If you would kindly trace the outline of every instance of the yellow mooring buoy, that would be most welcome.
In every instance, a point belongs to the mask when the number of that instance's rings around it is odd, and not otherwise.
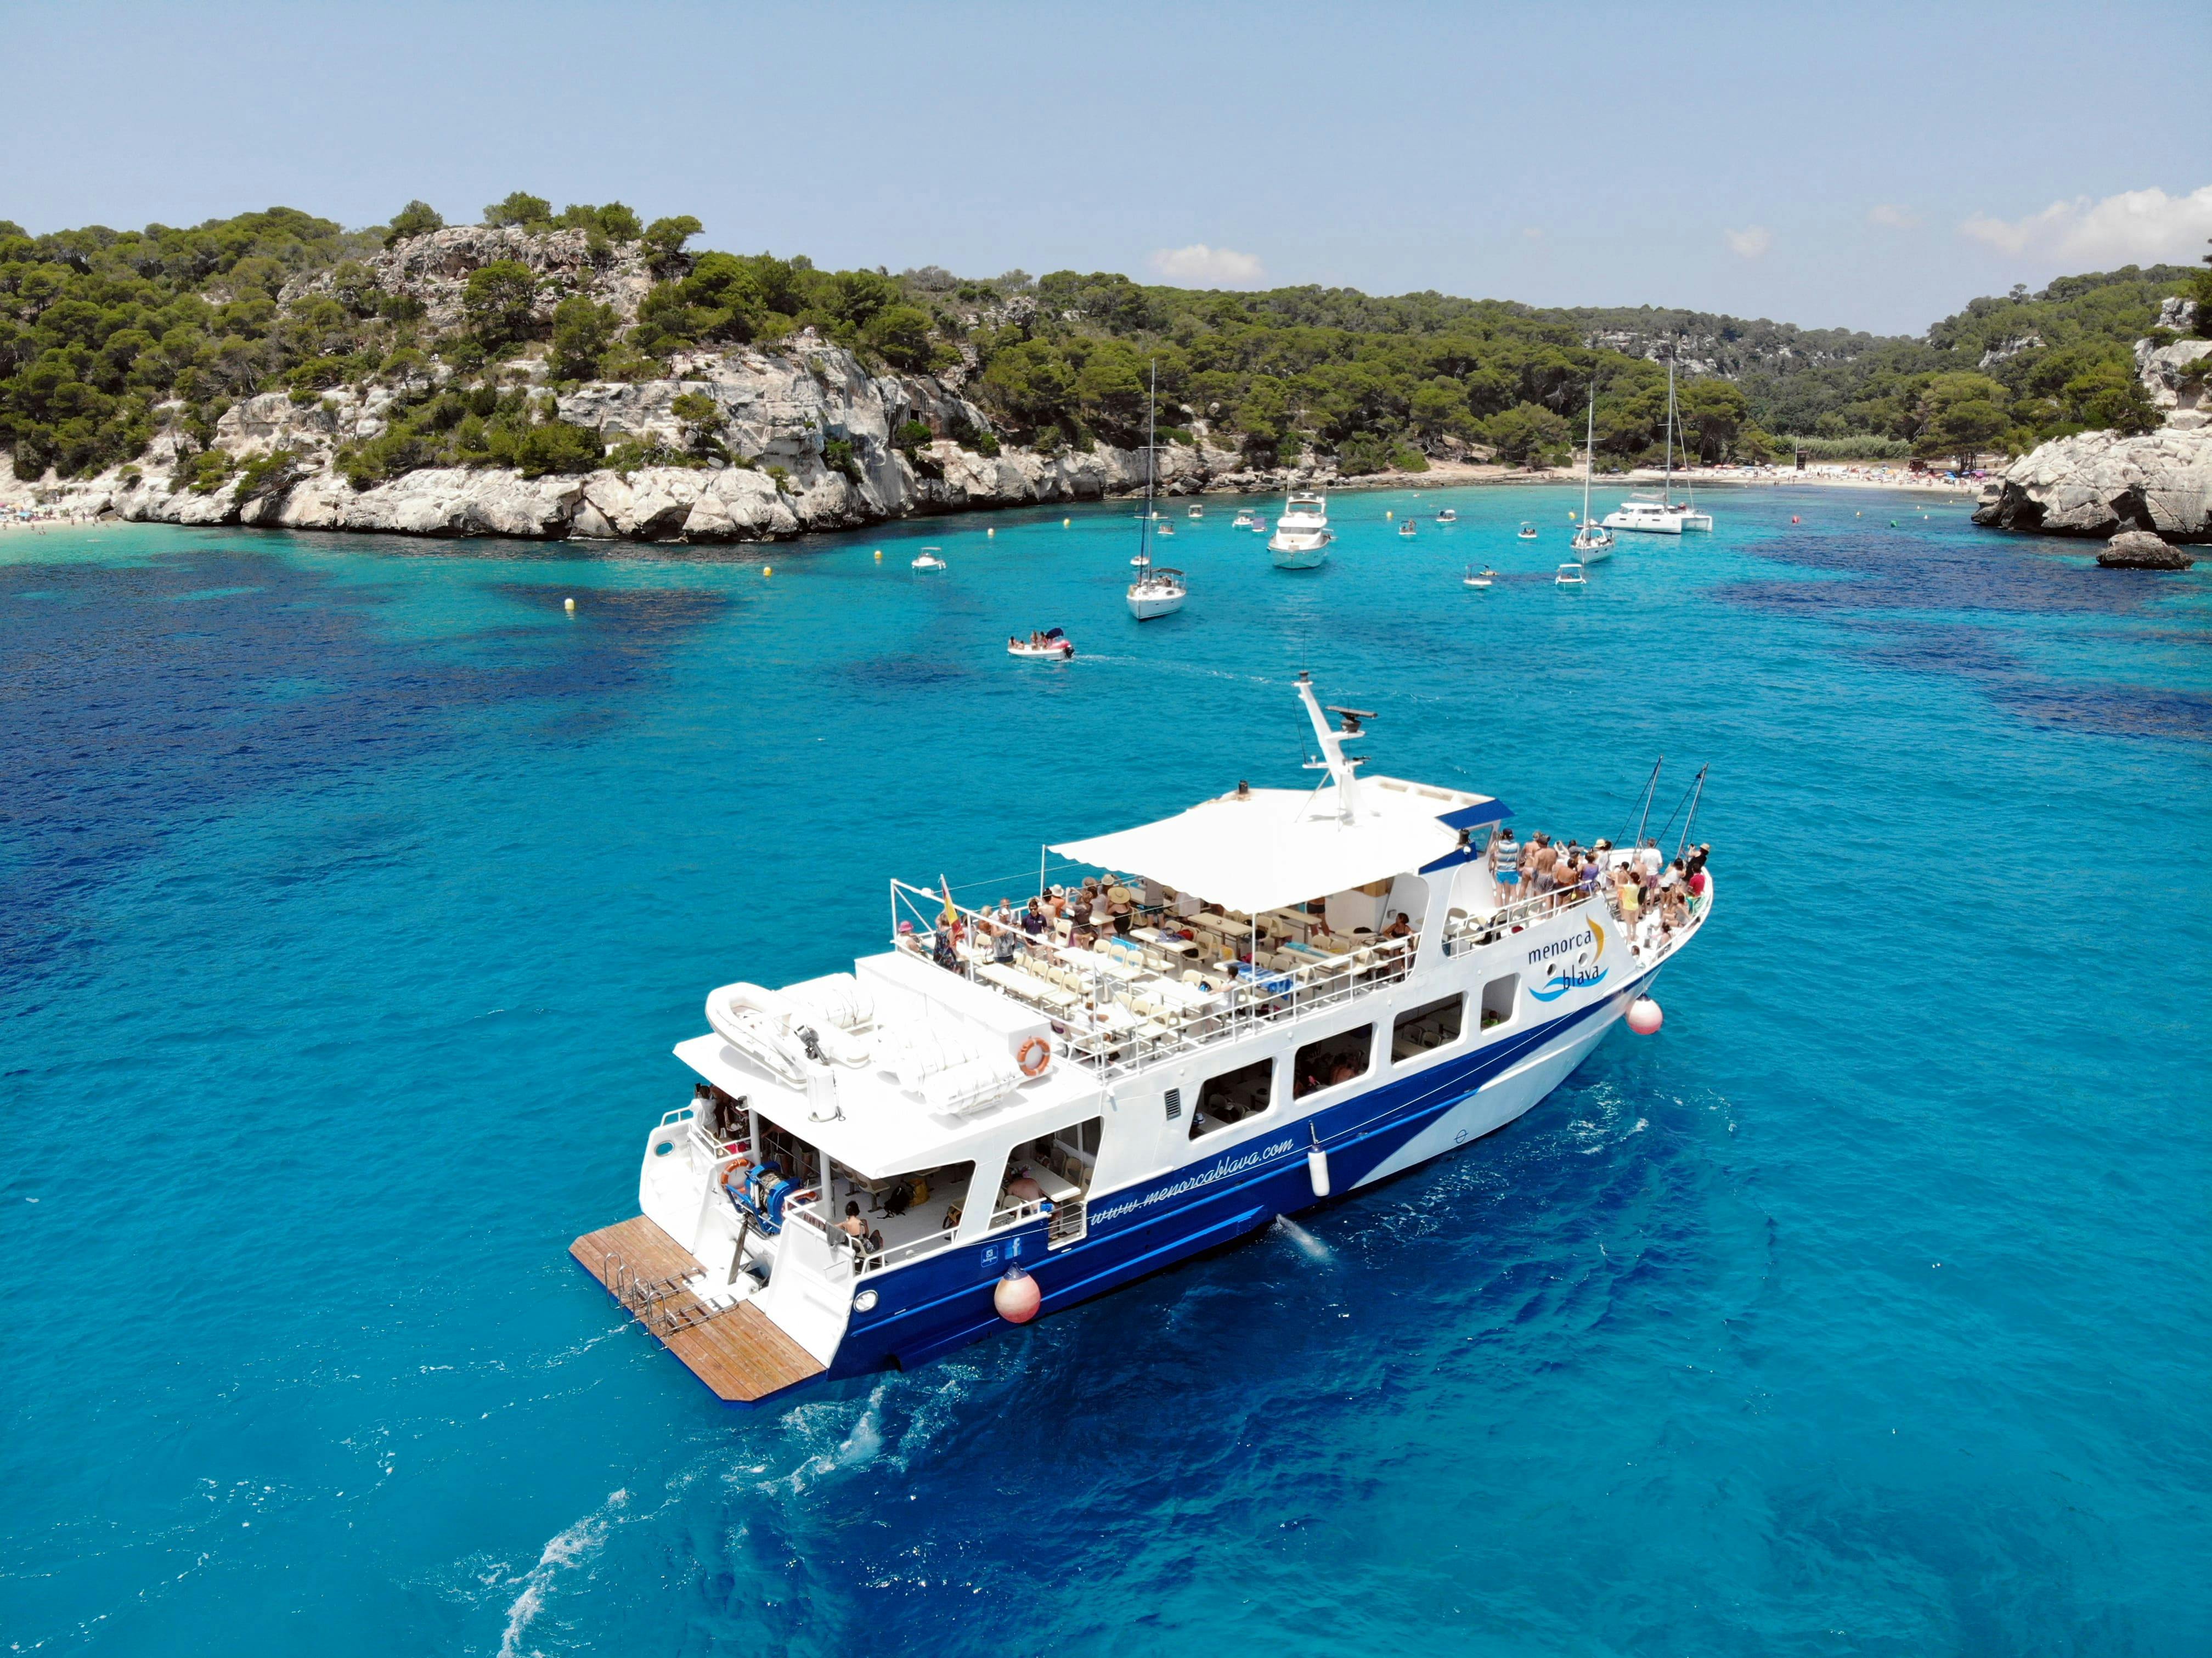
[[[564,610],[569,613],[574,613],[576,609],[576,603],[573,596],[564,599]]]
[[[1072,518],[1063,518],[1063,528],[1069,527],[1072,525]]]
[[[762,573],[764,578],[772,575],[772,568],[763,565]]]

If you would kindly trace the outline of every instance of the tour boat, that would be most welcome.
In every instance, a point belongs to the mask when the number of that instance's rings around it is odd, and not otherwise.
[[[708,995],[704,1031],[673,1050],[696,1078],[689,1101],[659,1115],[641,1143],[637,1217],[575,1239],[570,1254],[724,1400],[750,1406],[817,1382],[915,1368],[1042,1313],[1056,1313],[1341,1195],[1356,1223],[1361,1189],[1485,1137],[1538,1106],[1624,1021],[1644,1035],[1662,1023],[1651,983],[1711,917],[1712,886],[1673,930],[1618,914],[1611,881],[1530,894],[1486,855],[1507,806],[1463,789],[1358,774],[1365,713],[1321,707],[1304,674],[1294,687],[1320,754],[1321,786],[1237,786],[1165,820],[1056,842],[1048,851],[1103,874],[1085,917],[1112,908],[1101,947],[1078,947],[1065,923],[1039,932],[956,902],[951,890],[891,882],[890,938],[842,971],[774,988],[738,981]],[[1163,1376],[1180,1357],[1165,1332],[1152,1339]],[[1051,797],[1067,813],[1089,805],[1080,793]],[[794,943],[818,962],[818,938]]]
[[[1594,463],[1594,426],[1595,378],[1592,379],[1586,416],[1585,472],[1583,505],[1571,546],[1577,558],[1585,564],[1608,560],[1613,554],[1615,537],[1611,531],[1594,523],[1589,509]]]
[[[1495,577],[1495,571],[1486,566],[1480,574],[1474,573],[1470,566],[1463,580],[1463,585],[1470,588],[1488,589],[1492,586]]]
[[[1578,588],[1587,585],[1583,567],[1581,563],[1571,562],[1559,565],[1555,578],[1555,585],[1563,587]]]
[[[1287,496],[1285,507],[1267,544],[1274,568],[1285,569],[1304,569],[1317,568],[1326,562],[1334,537],[1326,515],[1326,497],[1321,494],[1293,492]]]
[[[1439,524],[1451,524],[1458,521],[1458,515],[1455,509],[1447,507],[1436,512],[1435,521]]]
[[[1139,622],[1181,610],[1187,597],[1187,585],[1182,571],[1152,565],[1148,545],[1153,521],[1159,515],[1152,509],[1153,483],[1153,416],[1148,406],[1146,494],[1146,508],[1140,526],[1136,580],[1127,588],[1127,601],[1132,616]],[[1156,363],[1152,371],[1152,398],[1156,404]],[[1164,536],[1170,532],[1164,524],[1158,531]]]
[[[1413,538],[1417,533],[1416,520],[1410,517],[1401,522],[1397,533],[1401,538]]]
[[[1685,502],[1674,502],[1670,496],[1676,415],[1674,363],[1670,351],[1668,364],[1668,396],[1665,432],[1665,477],[1658,496],[1631,496],[1601,521],[1603,529],[1679,536],[1689,529],[1710,531],[1713,527],[1712,515],[1696,508],[1693,497]],[[1594,431],[1594,400],[1591,424]]]
[[[1024,659],[1064,660],[1071,659],[1075,653],[1074,647],[1061,629],[1056,627],[1043,632],[1035,643],[1010,636],[1007,645],[1008,654]]]
[[[1537,539],[1539,533],[1535,525],[1527,521],[1523,521],[1520,524],[1517,532],[1517,538],[1526,541]]]
[[[941,555],[941,548],[926,546],[916,558],[912,561],[910,568],[916,570],[941,570],[948,568]]]

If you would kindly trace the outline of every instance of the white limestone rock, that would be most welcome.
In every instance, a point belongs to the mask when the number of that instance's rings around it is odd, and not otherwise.
[[[2127,528],[2154,531],[2171,542],[2212,540],[2212,430],[2180,430],[2169,427],[2143,436],[2124,438],[2110,432],[2086,433],[2048,441],[2012,465],[2003,475],[1996,499],[1975,511],[1974,522],[2008,530],[2106,538]]]

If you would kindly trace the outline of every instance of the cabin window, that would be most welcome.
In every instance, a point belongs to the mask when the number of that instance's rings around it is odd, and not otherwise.
[[[1371,1066],[1374,1028],[1370,1023],[1299,1048],[1294,1058],[1294,1097],[1300,1097],[1352,1080],[1366,1072]]]
[[[860,1271],[873,1271],[945,1247],[959,1226],[969,1197],[976,1167],[972,1161],[921,1169],[881,1177],[864,1176],[840,1162],[831,1161],[827,1223],[848,1238]]]
[[[1208,1080],[1200,1090],[1190,1127],[1190,1138],[1196,1139],[1267,1112],[1272,1103],[1273,1060],[1266,1058]]]
[[[1394,1022],[1392,1054],[1394,1063],[1401,1063],[1456,1042],[1462,1032],[1465,996],[1455,995],[1400,1014]]]
[[[1103,1119],[1092,1116],[1013,1147],[1005,1168],[992,1220],[994,1228],[1018,1224],[1043,1216],[1048,1218],[1047,1242],[1055,1244],[1073,1241],[1085,1234],[1085,1204],[1095,1175],[1103,1133]]]
[[[1481,1006],[1481,1027],[1485,1031],[1508,1023],[1515,1017],[1517,1008],[1520,975],[1516,972],[1490,981],[1483,989]]]

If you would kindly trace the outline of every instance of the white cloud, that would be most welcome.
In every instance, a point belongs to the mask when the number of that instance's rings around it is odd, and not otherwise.
[[[1195,243],[1183,248],[1156,250],[1149,258],[1152,271],[1176,282],[1199,287],[1248,287],[1256,285],[1266,278],[1262,264],[1257,256]]]
[[[1740,230],[1723,230],[1723,238],[1731,252],[1746,258],[1756,258],[1766,253],[1772,246],[1772,234],[1765,228],[1753,227]]]
[[[1867,214],[1868,223],[1898,229],[1912,229],[1923,223],[1919,216],[1896,204],[1882,203],[1875,206]]]
[[[2193,262],[2212,234],[2212,184],[2189,194],[2172,197],[2159,188],[2123,192],[2094,201],[2086,197],[2056,202],[2037,213],[2011,222],[1978,214],[1961,223],[1960,233],[2009,255],[2030,253],[2097,266],[2166,259]]]

